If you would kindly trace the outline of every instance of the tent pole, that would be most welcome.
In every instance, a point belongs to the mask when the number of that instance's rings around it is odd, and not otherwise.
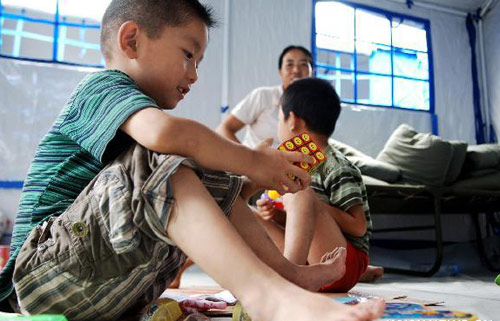
[[[465,17],[467,16],[467,12],[456,9],[454,9],[437,5],[418,1],[414,1],[413,4],[414,6],[419,7],[436,10],[451,14],[460,16]],[[386,0],[389,1],[394,2],[402,4],[407,4],[407,0]]]
[[[482,88],[483,102],[482,106],[483,114],[485,118],[485,134],[486,142],[489,142],[490,136],[490,117],[488,84],[487,81],[485,55],[485,51],[483,35],[483,23],[481,17],[478,21],[478,29],[479,51],[481,74]]]
[[[494,0],[486,0],[481,7],[480,14],[481,18],[484,17],[485,14],[491,5],[493,4]]]
[[[222,121],[228,111],[229,107],[228,96],[229,98],[229,52],[230,30],[230,0],[224,0],[224,14],[223,43],[222,66],[222,86],[221,99],[220,120]]]

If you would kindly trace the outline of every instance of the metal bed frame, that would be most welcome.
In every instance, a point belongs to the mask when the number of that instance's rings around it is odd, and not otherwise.
[[[433,215],[434,225],[424,225],[376,229],[372,232],[397,232],[427,230],[434,230],[435,259],[433,265],[425,271],[388,267],[384,267],[387,272],[419,276],[432,276],[439,270],[443,259],[443,247],[441,215],[446,214],[469,214],[475,226],[476,234],[476,241],[479,255],[488,268],[493,271],[499,270],[492,264],[486,254],[484,247],[479,219],[479,214],[500,211],[500,191],[485,190],[459,189],[451,187],[432,187],[420,185],[400,185],[396,184],[386,185],[374,185],[366,184],[371,215],[388,214],[399,215],[404,214]]]

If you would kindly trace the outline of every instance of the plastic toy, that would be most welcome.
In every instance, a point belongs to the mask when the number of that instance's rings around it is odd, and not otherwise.
[[[293,163],[297,166],[311,173],[315,171],[318,165],[326,160],[326,156],[319,148],[315,142],[313,141],[308,133],[304,132],[299,135],[292,138],[284,142],[278,146],[278,149],[284,151],[298,151],[304,154],[313,156],[314,162],[312,165],[305,162],[299,162]],[[289,173],[289,176],[293,181],[296,177]]]
[[[176,321],[181,317],[183,313],[180,306],[178,302],[174,300],[166,298],[160,298],[153,303],[148,309],[144,315],[142,316],[141,321]]]
[[[500,274],[496,277],[495,282],[496,284],[500,286]]]
[[[463,312],[446,310],[434,310],[417,303],[405,302],[388,302],[383,315],[380,319],[399,320],[418,320],[422,321],[426,320],[433,321],[446,321],[459,320],[466,321],[479,320],[476,316],[472,314]]]
[[[281,196],[276,190],[267,190],[261,195],[261,199],[263,200],[267,200],[271,202],[275,208],[280,209],[284,209],[284,208]]]
[[[250,316],[246,313],[240,302],[237,302],[233,309],[232,316],[232,321],[251,321],[251,320]]]

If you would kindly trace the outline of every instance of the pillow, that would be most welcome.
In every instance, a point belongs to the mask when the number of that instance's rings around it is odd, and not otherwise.
[[[337,150],[339,151],[347,157],[352,156],[365,157],[369,157],[369,156],[356,149],[353,147],[336,140],[331,138],[328,139],[328,144],[332,146]]]
[[[372,158],[368,156],[364,157],[355,156],[346,157],[357,167],[358,167],[362,174],[387,182],[392,183],[398,181],[401,175],[400,171],[397,167],[385,162],[380,161]]]
[[[500,144],[481,144],[479,145],[472,145],[468,147],[465,161],[464,170],[471,171],[483,169],[494,168],[498,168],[500,165]]]
[[[377,160],[348,145],[331,138],[327,141],[331,146],[345,155],[347,159],[353,163],[361,172],[364,175],[370,176],[386,182],[395,182],[400,178],[401,174],[398,168],[390,164],[383,162]]]
[[[364,184],[367,185],[381,185],[386,186],[390,185],[390,184],[381,180],[368,176],[362,175],[362,179]]]
[[[451,159],[447,174],[446,173],[445,183],[447,185],[455,181],[456,181],[462,170],[466,156],[467,148],[468,145],[467,142],[461,141],[448,141],[452,146],[453,150]]]
[[[446,177],[453,153],[453,147],[450,143],[434,135],[418,133],[410,126],[403,124],[398,127],[393,133],[376,159],[393,165],[399,168],[401,172],[403,181],[433,186],[442,186],[445,182]]]

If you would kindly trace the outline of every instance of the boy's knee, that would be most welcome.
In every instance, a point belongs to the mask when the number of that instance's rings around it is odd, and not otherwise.
[[[309,187],[305,189],[292,194],[293,193],[288,193],[283,196],[283,202],[288,204],[300,202],[302,203],[306,203],[313,207],[315,199],[315,194],[314,190],[310,187]]]

